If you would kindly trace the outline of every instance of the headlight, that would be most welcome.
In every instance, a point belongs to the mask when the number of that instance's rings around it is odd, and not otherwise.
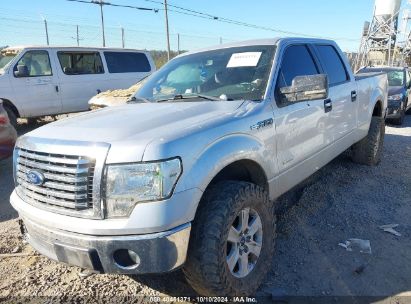
[[[388,100],[397,101],[402,100],[403,98],[403,94],[396,94],[394,95],[388,96]]]
[[[124,217],[129,215],[136,204],[142,202],[152,201],[165,199],[171,196],[173,190],[182,172],[182,166],[179,158],[158,162],[141,163],[114,165],[107,165],[106,178],[105,199],[107,211],[107,217]]]

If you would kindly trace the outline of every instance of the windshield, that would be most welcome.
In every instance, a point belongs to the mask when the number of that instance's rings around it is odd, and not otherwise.
[[[403,86],[404,82],[404,75],[403,71],[391,71],[387,73],[388,75],[388,80],[389,86]]]
[[[135,94],[136,99],[142,99],[153,102],[160,101],[175,100],[184,101],[191,98],[206,99],[236,100],[240,99],[255,100],[261,100],[264,96],[275,52],[275,46],[248,46],[215,50],[188,55],[172,60],[161,69],[145,80],[142,86]]]
[[[9,63],[13,58],[17,56],[20,51],[21,50],[15,50],[8,49],[0,51],[0,70],[3,70]]]

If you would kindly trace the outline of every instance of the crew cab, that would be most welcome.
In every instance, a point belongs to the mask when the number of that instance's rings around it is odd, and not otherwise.
[[[20,137],[14,151],[15,189],[11,196],[11,204],[19,213],[26,239],[36,250],[52,259],[103,273],[139,274],[168,272],[182,267],[189,283],[200,295],[249,295],[254,293],[270,269],[274,248],[276,221],[274,209],[276,199],[314,173],[344,151],[350,148],[353,160],[361,164],[377,165],[381,157],[385,126],[384,121],[387,103],[387,74],[354,76],[340,49],[333,41],[297,38],[280,38],[240,42],[213,47],[183,54],[170,61],[160,70],[145,79],[128,104],[94,111],[49,124]]]
[[[409,102],[409,95],[411,87],[411,76],[408,68],[402,67],[366,67],[358,71],[358,73],[371,73],[375,72],[380,73],[387,73],[388,77],[388,82],[389,86],[388,93],[388,105],[387,120],[391,121],[398,125],[402,125],[403,123],[406,112],[411,108],[411,102]]]
[[[13,125],[17,126],[17,118],[33,118],[50,115],[84,111],[88,110],[88,100],[93,96],[105,90],[126,88],[156,70],[151,56],[148,52],[129,49],[94,48],[76,47],[61,47],[23,46],[21,47],[8,47],[0,51],[0,97]]]

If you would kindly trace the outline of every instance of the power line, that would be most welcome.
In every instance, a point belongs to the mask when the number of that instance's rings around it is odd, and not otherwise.
[[[94,0],[87,1],[83,0],[65,0],[68,1],[73,2],[77,2],[89,4],[103,5],[117,7],[130,8],[140,10],[148,11],[152,11],[156,13],[160,10],[159,9],[153,8],[140,7],[128,5],[123,5],[100,1]]]
[[[283,34],[299,36],[318,38],[327,39],[341,40],[352,41],[359,41],[359,39],[340,37],[335,38],[335,37],[318,36],[297,32],[288,31],[275,28],[248,23],[214,15],[208,13],[202,12],[187,8],[171,4],[167,5],[178,10],[169,9],[169,11],[182,14],[208,19],[215,20],[221,22],[242,26],[257,29],[269,31]],[[152,0],[142,0],[151,3],[162,4],[162,1]]]
[[[109,6],[118,7],[129,8],[146,11],[152,11],[156,13],[158,12],[158,9],[142,7],[127,5],[114,4],[109,2],[105,2],[102,0],[96,1],[98,0],[85,1],[87,0],[66,0],[66,1],[83,3],[90,4],[95,4],[100,6],[101,24],[102,33],[103,47],[107,46],[106,45],[105,36],[104,17],[103,10],[103,6]]]

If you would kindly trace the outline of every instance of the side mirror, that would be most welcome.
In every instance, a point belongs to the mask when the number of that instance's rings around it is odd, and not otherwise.
[[[291,86],[287,87],[280,88],[280,92],[285,101],[293,103],[303,101],[321,99],[326,99],[328,96],[328,79],[327,75],[323,74],[317,75],[298,76],[293,79]]]
[[[17,65],[17,71],[14,71],[15,78],[16,77],[28,77],[29,75],[29,71],[27,66],[25,65]]]

